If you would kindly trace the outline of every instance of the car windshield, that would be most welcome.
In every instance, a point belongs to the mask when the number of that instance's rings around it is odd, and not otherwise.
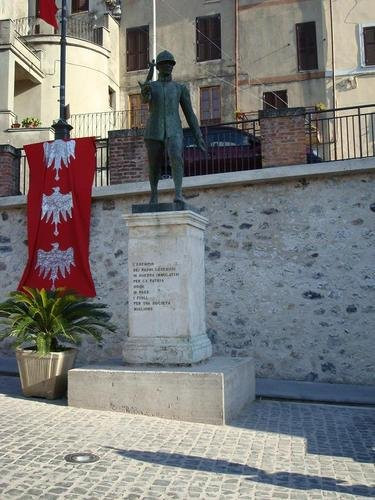
[[[231,146],[248,145],[253,143],[253,137],[249,134],[243,131],[234,128],[212,129],[207,129],[203,128],[202,131],[204,139],[208,147],[220,147]],[[184,132],[184,147],[195,147],[196,145],[195,140],[193,136],[190,131],[186,131],[188,132]]]

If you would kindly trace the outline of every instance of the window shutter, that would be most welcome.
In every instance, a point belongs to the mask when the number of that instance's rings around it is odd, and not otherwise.
[[[126,33],[126,59],[127,71],[131,71],[145,69],[148,67],[149,55],[149,33],[148,26],[141,27],[128,29]]]
[[[375,65],[375,26],[373,27],[367,27],[363,29],[364,44],[365,56],[365,64],[368,65]]]
[[[214,16],[196,18],[196,29],[197,61],[203,61],[221,58],[221,19],[219,14]]]
[[[127,71],[131,71],[136,69],[136,32],[132,30],[128,30],[127,33],[127,48],[126,52],[127,60]]]
[[[196,23],[196,33],[197,55],[197,61],[202,61],[206,60],[208,55],[207,50],[207,37],[206,39],[207,33],[207,18],[197,18]]]
[[[75,13],[87,11],[89,10],[89,0],[72,0],[72,13]]]
[[[200,90],[200,120],[202,125],[206,125],[213,124],[221,122],[221,103],[220,86],[215,86],[211,87],[202,87]]]
[[[318,68],[317,47],[316,40],[316,31],[315,22],[309,22],[305,23],[296,24],[297,53],[298,59],[298,70],[310,70]]]
[[[139,48],[138,65],[138,69],[144,69],[148,67],[149,57],[149,34],[148,27],[146,26],[142,28],[141,27],[139,34]]]
[[[210,47],[210,59],[221,59],[221,20],[220,15],[213,17],[209,18],[210,24],[209,37],[212,42],[209,43]]]

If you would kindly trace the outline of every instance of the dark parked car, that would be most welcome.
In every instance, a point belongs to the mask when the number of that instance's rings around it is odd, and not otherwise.
[[[261,139],[248,131],[229,126],[209,126],[205,127],[200,127],[207,147],[207,153],[200,151],[196,144],[191,130],[187,128],[183,130],[184,138],[184,176],[193,176],[237,171],[258,169],[262,168]],[[306,147],[306,163],[318,163],[323,160],[312,150]],[[171,170],[169,164],[161,178],[166,178],[171,177]]]
[[[261,168],[261,147],[259,139],[247,131],[228,126],[212,126],[208,127],[200,127],[207,147],[207,153],[200,151],[196,146],[193,135],[190,129],[184,129],[184,176],[191,176],[253,169]]]

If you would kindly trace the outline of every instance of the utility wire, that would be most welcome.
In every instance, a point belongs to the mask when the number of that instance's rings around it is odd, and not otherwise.
[[[211,43],[215,47],[220,50],[222,54],[223,54],[232,62],[236,64],[236,61],[232,58],[230,54],[227,53],[211,39],[205,34],[197,28],[194,21],[190,21],[189,24],[191,24],[195,27],[197,32],[199,33]],[[165,0],[161,0],[166,6],[168,8],[173,11],[181,17],[179,18],[185,19],[181,12],[172,6]],[[288,103],[279,97],[275,92],[271,90],[270,92],[275,95],[278,99],[288,106]],[[260,99],[265,103],[271,106],[275,109],[277,109],[276,107],[269,104],[263,99],[257,96],[258,99]],[[253,79],[260,84],[263,83],[259,79],[255,78]],[[240,89],[241,92],[247,89]],[[237,87],[232,84],[235,89]],[[253,94],[254,96],[257,94]]]
[[[251,95],[262,102],[262,105],[264,102],[268,106],[274,109],[277,109],[277,107],[266,101],[250,90],[251,86],[245,88],[239,89],[240,92],[245,91],[247,90],[250,94]],[[219,77],[215,74],[210,72],[205,68],[204,67],[204,71],[207,77],[208,76],[213,77],[217,80],[221,81],[225,84],[230,86],[234,88],[236,88],[236,86],[232,83],[224,79]],[[168,48],[164,47],[164,46],[157,42],[157,47],[162,50],[168,50]],[[149,32],[150,31],[140,28],[139,27],[139,31],[143,31],[143,32],[148,34]],[[275,93],[276,92],[272,92],[272,93],[278,97]],[[181,58],[185,55],[181,54]],[[287,103],[283,101],[286,105]],[[229,60],[233,61],[232,59]]]

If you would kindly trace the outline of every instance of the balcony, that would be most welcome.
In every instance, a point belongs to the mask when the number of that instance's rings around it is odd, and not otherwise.
[[[106,28],[104,16],[96,19],[91,16],[80,17],[70,16],[67,20],[67,36],[90,42],[103,47],[103,28]],[[14,20],[14,28],[17,35],[23,39],[26,39],[31,36],[52,35],[60,35],[60,25],[58,30],[55,30],[51,27],[47,25],[40,19],[36,17],[26,17]]]

